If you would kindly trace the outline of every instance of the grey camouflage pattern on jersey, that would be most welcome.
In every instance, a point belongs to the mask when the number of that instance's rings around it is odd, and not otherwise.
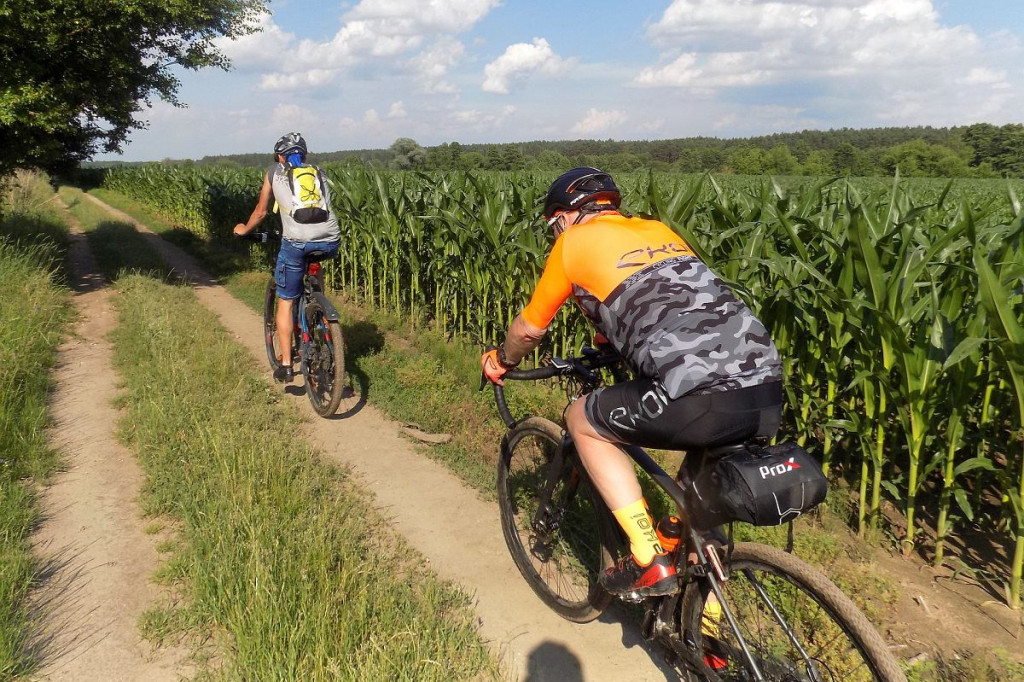
[[[728,390],[781,380],[781,363],[776,349],[765,328],[744,303],[698,258],[688,255],[664,260],[634,274],[617,287],[603,303],[581,287],[573,286],[574,295],[586,315],[641,376],[658,379],[671,400],[686,394]]]

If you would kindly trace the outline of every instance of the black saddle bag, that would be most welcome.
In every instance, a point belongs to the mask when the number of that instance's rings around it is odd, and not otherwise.
[[[692,477],[687,489],[690,512],[697,527],[707,529],[733,521],[740,521],[759,526],[774,526],[790,521],[821,503],[827,493],[827,482],[820,465],[798,445],[793,443],[764,447],[752,444],[718,458],[705,460],[700,470]]]

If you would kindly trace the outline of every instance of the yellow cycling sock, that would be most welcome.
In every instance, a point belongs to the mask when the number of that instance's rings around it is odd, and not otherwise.
[[[630,541],[631,552],[636,560],[642,565],[648,565],[655,555],[664,551],[659,542],[654,528],[652,518],[642,497],[636,501],[617,510],[613,510],[613,514],[620,525],[626,533]]]
[[[709,593],[706,600],[702,614],[701,623],[701,631],[702,635],[719,639],[721,638],[720,623],[723,612],[721,604],[714,593]]]

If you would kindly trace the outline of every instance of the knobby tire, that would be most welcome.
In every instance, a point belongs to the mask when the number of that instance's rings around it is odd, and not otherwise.
[[[516,566],[538,597],[553,610],[567,620],[582,623],[596,619],[611,601],[611,596],[597,582],[600,571],[612,565],[612,549],[616,541],[609,513],[581,467],[569,464],[561,471],[551,497],[554,514],[542,516],[547,520],[558,519],[558,528],[538,530],[537,518],[538,500],[543,493],[551,460],[563,439],[563,430],[550,420],[530,416],[512,428],[503,439],[498,471],[497,487],[503,535]]]
[[[302,366],[308,399],[319,416],[328,417],[334,414],[339,405],[343,395],[345,371],[344,344],[340,324],[336,321],[328,320],[323,309],[316,300],[309,300],[306,306],[306,316],[309,333],[309,341],[307,353],[302,360]]]

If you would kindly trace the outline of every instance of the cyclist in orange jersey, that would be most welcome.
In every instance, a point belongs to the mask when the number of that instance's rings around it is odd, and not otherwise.
[[[615,445],[619,443],[674,450],[714,446],[753,437],[774,435],[780,423],[782,403],[780,358],[764,326],[673,230],[659,221],[631,216],[620,211],[621,195],[611,176],[595,168],[583,167],[569,170],[554,181],[546,197],[544,215],[557,237],[530,303],[511,324],[503,344],[480,358],[484,374],[495,383],[538,345],[559,308],[571,295],[608,343],[626,360],[634,375],[634,380],[600,388],[570,405],[565,421],[592,482],[629,538],[631,552],[600,577],[609,592],[642,597],[669,594],[679,589],[674,563],[659,543],[630,458]]]

